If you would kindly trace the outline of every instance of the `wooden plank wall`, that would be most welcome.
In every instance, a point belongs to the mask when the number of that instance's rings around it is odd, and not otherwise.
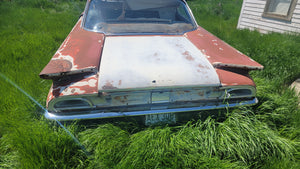
[[[281,32],[279,33],[288,32],[296,32],[300,33],[300,0],[298,0],[296,7],[292,16],[292,17],[291,21],[287,21],[269,18],[262,17],[267,0],[244,0],[238,24],[238,28],[241,29],[259,30],[261,33],[274,32]]]

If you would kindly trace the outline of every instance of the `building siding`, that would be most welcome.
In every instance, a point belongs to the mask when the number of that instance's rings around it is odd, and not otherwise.
[[[300,33],[300,1],[298,0],[294,11],[292,17],[291,21],[288,21],[270,18],[262,17],[267,0],[244,0],[241,12],[239,19],[238,26],[239,29],[244,29],[257,30],[261,32],[261,33],[276,32],[282,33],[287,32],[296,32]]]

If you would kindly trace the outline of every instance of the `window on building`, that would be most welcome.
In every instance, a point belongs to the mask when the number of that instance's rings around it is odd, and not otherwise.
[[[290,21],[292,17],[293,12],[297,3],[297,0],[267,0],[267,1],[263,15],[263,17],[268,17],[272,18],[285,20]]]

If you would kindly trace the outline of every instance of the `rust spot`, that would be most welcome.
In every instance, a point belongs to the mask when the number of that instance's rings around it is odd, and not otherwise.
[[[128,102],[127,96],[117,96],[115,97],[114,98],[114,99],[119,101],[120,102],[124,104],[124,103]]]
[[[61,92],[60,93],[60,89],[54,89],[52,92],[53,97],[58,97],[59,96]]]
[[[102,40],[100,44],[98,41],[104,38],[104,34],[95,34],[94,32],[86,31],[81,28],[82,18],[76,24],[70,33],[61,46],[52,58],[48,65],[44,68],[40,74],[41,78],[49,79],[54,78],[51,74],[57,74],[68,72],[72,72],[73,70],[77,70],[84,69],[88,67],[95,67],[98,71],[100,57],[102,52],[102,48],[104,41]],[[66,60],[70,62],[62,61]],[[47,76],[51,75],[51,77]]]
[[[194,61],[195,60],[188,51],[184,51],[186,52],[182,53],[185,57],[186,59],[190,61]]]
[[[103,88],[102,89],[106,90],[109,89],[116,89],[118,88],[114,86],[113,87],[112,82],[107,81],[105,85],[101,87]]]
[[[70,61],[64,60],[51,60],[48,65],[48,67],[50,67],[53,71],[60,70],[62,71],[60,72],[63,72],[70,71],[72,67],[72,63]]]
[[[71,91],[71,93],[74,93],[75,91],[74,87]]]
[[[198,64],[198,67],[203,68],[205,67],[201,64]]]
[[[154,57],[155,61],[159,62],[160,60],[159,55],[160,54],[156,52],[153,54],[153,59]]]
[[[181,44],[176,44],[176,47],[181,48],[183,48],[183,45]]]
[[[202,91],[197,94],[200,96],[204,96],[204,92]]]
[[[209,67],[205,65],[205,66],[201,64],[198,64],[197,67],[204,69],[209,69]]]
[[[102,92],[102,95],[104,96],[108,96],[110,95],[106,92]]]
[[[208,32],[204,29],[200,27],[199,26],[197,30],[186,33],[187,38],[199,49],[206,55],[209,60],[210,63],[218,62],[225,63],[233,65],[242,65],[251,66],[252,68],[257,67],[258,69],[262,69],[264,67],[256,62],[252,62],[248,56],[241,54],[239,54],[237,50],[227,44]],[[203,38],[199,38],[198,34],[203,34],[204,36]],[[215,42],[218,46],[213,45]],[[222,48],[223,50],[224,51],[220,50],[217,49]],[[203,52],[204,49],[207,52]],[[207,43],[207,42],[211,42],[212,43]]]
[[[122,80],[119,80],[118,85],[120,86],[122,84]]]
[[[177,91],[177,93],[176,91],[177,95],[181,95],[185,94],[185,91]]]
[[[197,69],[197,72],[201,72],[201,70],[199,69]]]

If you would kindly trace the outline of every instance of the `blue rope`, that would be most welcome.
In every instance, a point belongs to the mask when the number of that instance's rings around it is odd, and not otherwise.
[[[22,89],[16,84],[4,75],[5,74],[0,73],[0,75],[5,81],[9,83],[16,88],[25,95],[37,105],[42,109],[43,109],[44,113],[46,113],[49,111],[46,109],[38,102],[31,96],[26,92]],[[89,153],[76,137],[65,127],[62,123],[55,119],[55,121],[60,127],[64,129],[67,134],[77,143],[87,156],[88,154],[89,156]],[[41,113],[39,114],[43,115],[45,114]]]

